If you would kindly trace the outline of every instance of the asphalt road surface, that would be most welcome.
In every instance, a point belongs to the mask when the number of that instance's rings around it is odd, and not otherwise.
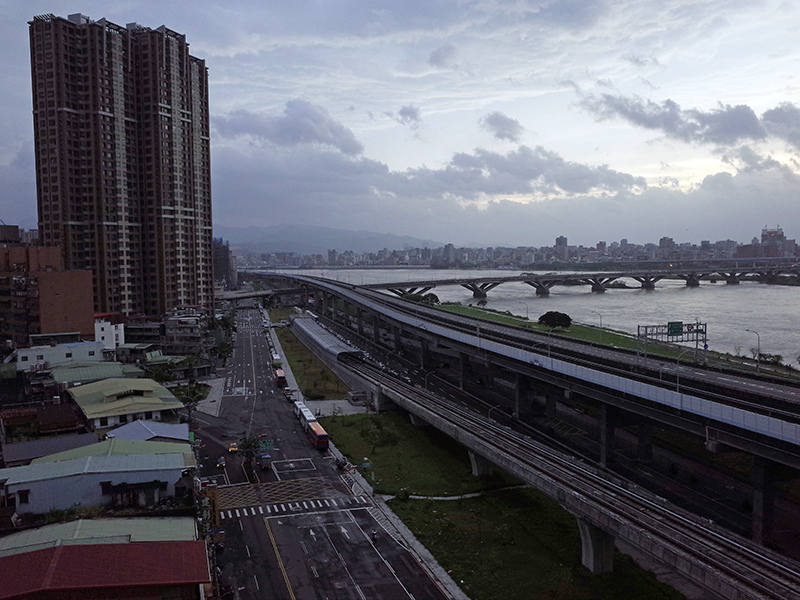
[[[335,467],[333,457],[312,447],[280,389],[275,386],[271,355],[281,350],[271,348],[259,310],[238,310],[234,353],[229,362],[219,415],[196,414],[195,429],[200,440],[200,476],[217,479],[216,506],[218,524],[226,532],[223,547],[217,550],[219,574],[225,597],[238,599],[335,600],[438,600],[448,598],[409,552],[379,522],[380,514],[369,496],[352,491],[348,478]],[[259,435],[266,443],[270,457],[268,468],[255,467],[255,479],[247,476],[240,453],[228,451],[231,441],[238,443],[243,437]],[[226,458],[224,467],[217,466],[220,457]]]

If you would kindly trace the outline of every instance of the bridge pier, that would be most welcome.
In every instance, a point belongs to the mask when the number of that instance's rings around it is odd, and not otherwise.
[[[729,272],[719,272],[725,279],[727,285],[738,285],[740,282],[740,278],[743,273]]]
[[[395,287],[387,288],[387,290],[395,294],[400,297],[408,295],[417,294],[421,295],[426,293],[436,286],[430,285],[432,286],[420,286],[405,288]]]
[[[481,283],[477,284],[473,283],[461,283],[460,285],[473,293],[473,298],[480,299],[486,299],[488,291],[496,287],[500,284],[496,282],[488,282],[486,283]]]
[[[686,273],[684,274],[677,274],[678,276],[686,281],[686,287],[700,287],[700,278],[704,275],[701,273]]]
[[[762,544],[769,540],[774,513],[775,503],[775,463],[762,457],[754,456],[752,470],[753,502],[753,511],[751,529],[753,540]]]
[[[576,516],[581,539],[581,557],[582,565],[594,574],[610,573],[613,569],[614,543],[614,537],[582,517]]]
[[[653,276],[645,275],[643,276],[632,276],[633,279],[637,281],[641,284],[641,288],[647,290],[651,290],[655,289],[655,284],[663,278],[663,276]]]
[[[491,475],[494,468],[491,462],[472,451],[468,451],[473,476]]]
[[[599,277],[597,278],[588,278],[584,281],[591,284],[591,291],[597,293],[604,293],[607,288],[607,284],[616,280],[618,277]]]
[[[534,287],[536,296],[550,296],[550,290],[557,282],[557,280],[549,280],[527,281],[523,282],[533,287]]]

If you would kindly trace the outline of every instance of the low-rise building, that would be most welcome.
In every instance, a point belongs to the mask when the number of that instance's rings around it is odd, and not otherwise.
[[[95,430],[119,425],[140,419],[149,420],[178,420],[178,410],[184,406],[167,388],[149,379],[129,379],[113,378],[71,388],[67,392],[83,414],[90,429]]]
[[[189,427],[187,423],[172,424],[147,420],[138,420],[107,432],[107,437],[117,439],[137,441],[157,441],[175,443],[188,443],[190,439]]]
[[[155,506],[162,498],[180,496],[180,490],[186,490],[183,478],[191,473],[197,465],[193,453],[160,454],[139,454],[88,456],[76,459],[0,469],[0,504],[16,506],[19,513],[43,514],[52,510],[63,510],[78,506],[104,506],[122,508],[133,506]]]
[[[38,346],[27,348],[20,348],[15,351],[17,370],[27,372],[48,370],[55,365],[71,362],[103,362],[103,342],[78,342],[76,343],[60,344],[48,346]]]
[[[98,313],[94,315],[94,322],[95,340],[103,343],[106,350],[114,350],[120,345],[125,343],[125,319],[123,315],[118,313]]]
[[[0,557],[0,573],[13,573],[18,576],[0,578],[0,600],[40,600],[46,598],[57,598],[61,600],[82,600],[86,598],[146,598],[150,600],[166,600],[170,599],[197,600],[208,597],[211,578],[206,544],[202,541],[158,541],[145,543],[76,544],[52,547]]]

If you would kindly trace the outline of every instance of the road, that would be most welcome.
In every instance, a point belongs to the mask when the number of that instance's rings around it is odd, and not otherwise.
[[[217,479],[216,506],[218,523],[225,532],[224,547],[216,551],[225,597],[245,600],[261,598],[296,600],[397,600],[405,598],[438,600],[448,598],[407,550],[380,523],[380,512],[365,493],[354,493],[347,480],[335,466],[332,454],[313,449],[280,389],[275,386],[271,364],[273,352],[259,310],[238,310],[233,356],[229,362],[219,416],[198,414],[195,420],[196,435],[201,439],[200,476]],[[270,468],[255,468],[255,480],[248,478],[241,454],[228,452],[229,443],[260,434],[270,448]],[[216,467],[219,457],[227,459],[224,467]]]

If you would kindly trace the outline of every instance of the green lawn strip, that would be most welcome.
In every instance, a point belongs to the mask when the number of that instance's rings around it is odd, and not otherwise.
[[[355,464],[361,464],[366,456],[372,467],[358,469],[379,493],[398,494],[390,503],[391,507],[457,582],[473,600],[589,599],[620,600],[639,598],[666,600],[683,598],[676,591],[656,580],[654,575],[637,567],[628,556],[616,554],[614,574],[592,575],[580,565],[580,541],[575,518],[545,496],[527,488],[520,488],[514,479],[502,473],[480,478],[471,475],[467,451],[455,441],[431,427],[412,426],[407,414],[399,412],[326,417],[320,420],[336,446]],[[403,500],[408,496],[450,497],[481,492],[480,497],[449,500],[419,499]]]
[[[276,332],[285,357],[289,364],[299,388],[308,399],[312,400],[345,398],[351,389],[335,375],[319,358],[304,345],[289,328],[277,328]],[[270,311],[270,318],[274,323],[287,317],[292,312],[289,308],[284,311]]]
[[[432,427],[417,427],[411,424],[406,413],[398,412],[325,417],[319,420],[337,447],[355,464],[362,464],[367,457],[373,467],[360,470],[379,494],[396,494],[455,496],[513,485],[517,482],[499,475],[477,478],[472,476],[467,451],[451,439]]]

